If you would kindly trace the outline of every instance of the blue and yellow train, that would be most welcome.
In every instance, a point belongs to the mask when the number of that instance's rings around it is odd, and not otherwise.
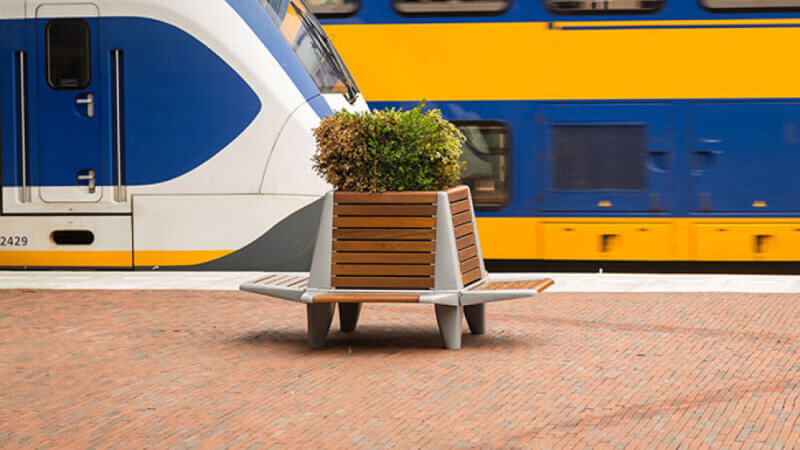
[[[800,62],[795,53],[800,40],[800,0],[317,0],[315,9],[372,107],[411,106],[422,98],[458,124],[468,136],[469,183],[480,207],[479,226],[486,258],[508,260],[675,261],[800,261]]]

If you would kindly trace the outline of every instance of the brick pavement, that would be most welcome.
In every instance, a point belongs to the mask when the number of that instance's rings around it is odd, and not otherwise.
[[[472,447],[574,445],[697,447],[798,447],[800,440],[800,295],[713,294],[547,294],[531,300],[489,304],[489,334],[479,337],[465,336],[462,351],[442,351],[431,305],[366,305],[357,334],[333,332],[327,348],[313,352],[304,345],[304,307],[235,292],[127,291],[13,291],[0,292],[0,446],[210,446],[246,447],[253,443],[282,446],[467,446]]]

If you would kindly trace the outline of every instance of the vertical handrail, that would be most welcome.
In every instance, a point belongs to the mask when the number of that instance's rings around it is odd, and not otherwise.
[[[114,60],[115,94],[115,148],[116,170],[115,201],[120,202],[125,202],[127,197],[125,191],[123,183],[122,166],[122,129],[121,106],[122,99],[121,96],[121,50],[116,49],[112,51]]]
[[[18,94],[19,100],[20,156],[21,177],[20,181],[21,189],[21,202],[26,203],[30,202],[30,197],[28,183],[28,175],[27,134],[27,118],[26,71],[25,62],[26,52],[20,50],[17,54],[19,69],[18,78],[19,89]]]

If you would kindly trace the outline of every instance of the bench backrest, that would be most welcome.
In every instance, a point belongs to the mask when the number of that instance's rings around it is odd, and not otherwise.
[[[443,192],[395,192],[376,194],[335,191],[326,195],[312,265],[309,287],[316,288],[404,290],[457,289],[482,279],[485,275],[474,219],[474,213],[467,186],[463,186]]]
[[[458,254],[458,259],[462,282],[465,286],[482,278],[485,271],[480,253],[475,224],[469,189],[464,185],[447,191],[454,232]]]
[[[333,196],[333,249],[331,275],[331,286],[339,288],[392,288],[429,289],[434,286],[434,271],[436,227],[436,193],[420,192],[372,194],[345,192],[335,192]]]

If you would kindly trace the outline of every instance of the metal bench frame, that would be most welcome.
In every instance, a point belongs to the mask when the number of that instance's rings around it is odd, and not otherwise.
[[[337,200],[358,204],[369,202],[372,208],[378,208],[387,195],[330,192],[326,194],[309,274],[281,273],[269,273],[257,280],[241,285],[241,290],[307,304],[308,340],[311,347],[324,346],[337,302],[340,307],[340,322],[343,331],[354,331],[362,303],[421,303],[434,305],[438,324],[446,349],[457,349],[461,347],[461,314],[463,310],[472,334],[483,334],[485,330],[485,303],[496,301],[531,297],[553,284],[551,280],[524,276],[507,279],[488,274],[485,269],[478,234],[474,222],[474,210],[468,188],[463,186],[451,190],[434,193],[394,193],[389,195],[390,203],[419,202],[418,198],[430,199],[436,210],[430,221],[435,227],[432,276],[430,280],[424,277],[363,276],[354,279],[364,281],[366,288],[336,287],[338,279],[345,280],[352,285],[353,276],[338,278],[334,272],[334,246],[336,230],[335,211]],[[425,289],[380,288],[382,283],[401,284],[405,278],[431,286]],[[469,238],[469,258],[464,261],[465,249],[461,249],[462,259],[459,258],[459,236]],[[456,228],[452,205],[458,205],[460,219]],[[382,264],[375,267],[391,268],[396,266]],[[347,223],[359,223],[357,218]],[[403,240],[392,241],[402,245]]]

